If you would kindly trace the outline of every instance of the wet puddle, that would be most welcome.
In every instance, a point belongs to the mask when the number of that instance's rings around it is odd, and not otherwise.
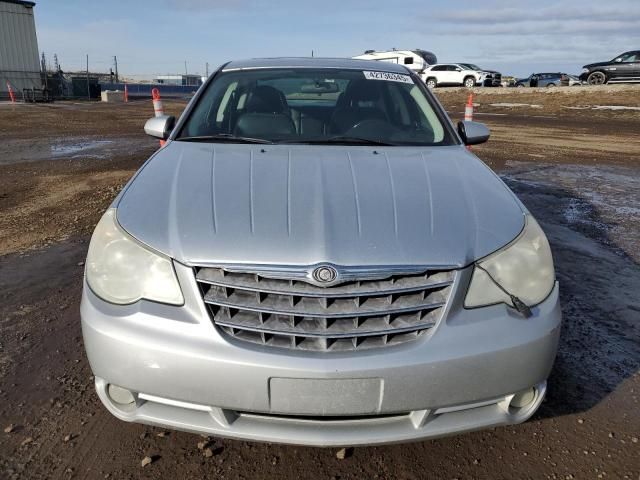
[[[640,228],[640,168],[609,165],[600,166],[541,164],[532,167],[530,163],[522,162],[509,162],[508,169],[502,173],[502,178],[513,187],[519,185],[546,194],[555,199],[557,211],[568,225],[574,228],[591,230],[607,240],[605,243],[614,243],[637,261],[640,260],[640,248],[637,241],[637,233]]]
[[[87,151],[96,150],[107,145],[110,145],[116,142],[115,140],[95,140],[91,141],[87,141],[76,143],[70,143],[55,144],[50,146],[52,157],[66,157],[73,158],[77,157],[79,153],[86,153]],[[104,157],[104,154],[97,152],[91,157],[100,158]]]
[[[0,143],[0,165],[47,160],[78,159],[105,159],[148,151],[158,144],[153,139],[143,136],[115,137],[88,137],[70,137],[62,139],[35,138],[31,139],[9,139]]]

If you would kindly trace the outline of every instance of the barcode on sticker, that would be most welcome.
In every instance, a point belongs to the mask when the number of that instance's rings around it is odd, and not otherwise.
[[[369,80],[375,80],[392,81],[412,84],[413,82],[410,76],[402,74],[386,72],[374,71],[363,71],[365,78]]]

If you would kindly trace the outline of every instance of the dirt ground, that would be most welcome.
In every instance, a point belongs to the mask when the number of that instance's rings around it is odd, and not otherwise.
[[[150,100],[121,105],[74,103],[12,106],[0,103],[0,429],[0,479],[35,479],[222,478],[416,479],[579,478],[640,479],[640,182],[640,87],[575,88],[571,89],[475,89],[476,119],[487,123],[493,132],[490,142],[472,150],[500,174],[540,221],[552,244],[561,291],[564,319],[559,355],[549,381],[549,393],[539,412],[525,424],[412,444],[357,449],[341,461],[333,449],[305,448],[224,440],[120,422],[103,409],[93,389],[93,379],[83,349],[78,313],[84,259],[91,229],[122,186],[158,145],[141,131],[145,119],[153,114]],[[468,92],[460,88],[435,90],[454,122],[461,118]],[[184,102],[165,102],[167,112],[179,114]],[[152,464],[140,467],[145,456],[152,457]]]

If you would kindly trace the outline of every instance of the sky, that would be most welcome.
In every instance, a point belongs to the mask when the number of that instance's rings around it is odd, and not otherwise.
[[[371,49],[379,50],[420,48],[434,52],[440,62],[466,62],[501,71],[505,75],[526,76],[535,71],[560,71],[579,74],[583,64],[611,59],[625,51],[640,48],[640,0],[526,0],[419,0],[377,2],[373,0],[271,0],[114,0],[98,2],[94,0],[36,0],[35,14],[39,47],[51,64],[56,53],[63,70],[84,69],[88,53],[90,71],[109,71],[116,55],[120,74],[130,78],[151,78],[159,74],[182,73],[190,73],[205,74],[207,62],[211,71],[228,60],[257,57],[290,56],[316,56],[350,57]]]

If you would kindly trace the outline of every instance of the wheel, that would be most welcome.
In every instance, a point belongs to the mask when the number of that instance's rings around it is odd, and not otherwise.
[[[463,85],[467,88],[472,88],[474,87],[476,82],[474,77],[468,77],[464,79]]]
[[[547,88],[557,87],[555,86],[557,85],[553,83],[549,83],[547,86]]]
[[[526,86],[523,84],[517,84],[516,87],[519,88],[523,88]]]
[[[426,82],[427,87],[432,89],[436,87],[437,86],[437,82],[435,78],[428,78]]]
[[[607,81],[606,75],[602,72],[599,71],[593,72],[588,76],[587,81],[588,85],[601,85],[606,83]]]

